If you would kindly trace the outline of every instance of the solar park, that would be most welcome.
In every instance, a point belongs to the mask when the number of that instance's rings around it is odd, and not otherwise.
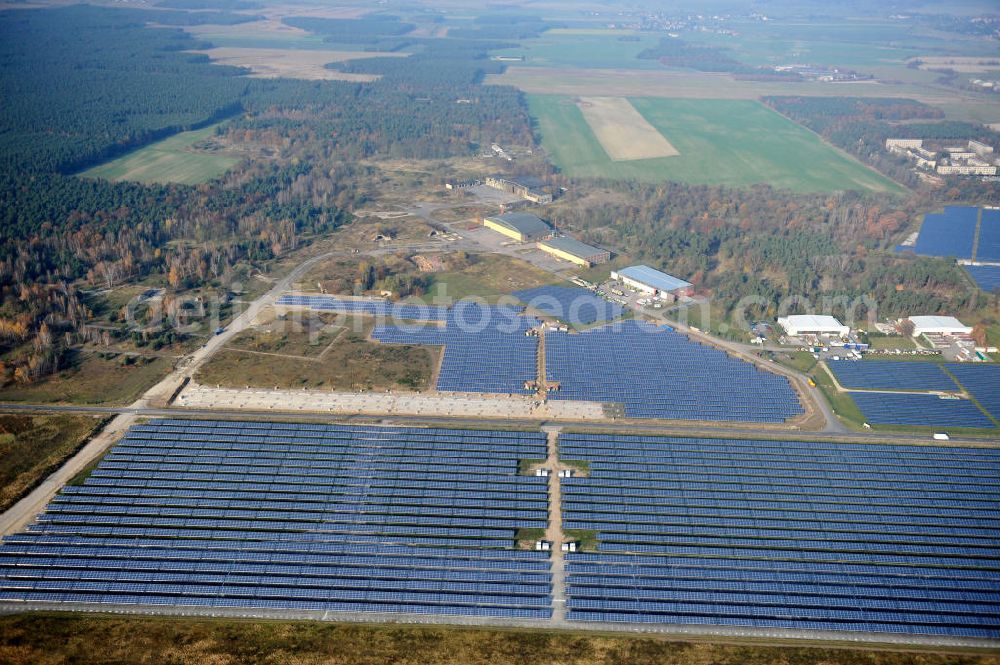
[[[437,385],[438,391],[455,392],[531,395],[534,391],[524,387],[526,381],[533,382],[537,376],[537,337],[525,335],[527,331],[538,326],[539,322],[532,317],[524,316],[519,308],[480,305],[472,301],[459,301],[447,314],[445,328],[386,325],[376,326],[371,337],[382,343],[436,345],[445,347]]]
[[[947,206],[942,213],[934,213],[925,215],[916,243],[911,249],[918,255],[944,257],[985,262],[1000,262],[1000,210],[987,208]],[[911,248],[899,247],[904,250]]]
[[[547,523],[547,479],[518,475],[518,460],[546,456],[546,437],[540,433],[245,422],[160,420],[132,427],[81,486],[66,486],[26,532],[5,538],[0,548],[0,600],[95,604],[437,614],[539,619],[550,616],[550,566],[546,553],[514,549],[516,532],[523,528],[544,528]]]
[[[1000,265],[983,265],[979,266],[963,266],[975,282],[978,287],[984,291],[989,292],[1000,292]]]
[[[516,548],[518,531],[548,526],[548,478],[518,474],[521,461],[547,457],[547,435],[537,432],[290,423],[161,419],[132,427],[82,483],[65,487],[31,525],[0,542],[0,602],[87,609],[206,608],[219,611],[278,610],[331,618],[398,614],[528,621],[542,626],[554,618],[550,553]],[[834,631],[1000,639],[1000,449],[564,433],[558,439],[560,459],[586,462],[586,474],[560,479],[562,528],[571,538],[577,529],[596,533],[594,549],[565,553],[568,625],[628,624]]]
[[[990,429],[998,426],[990,418],[1000,419],[1000,365],[990,364],[912,362],[908,361],[831,361],[825,362],[839,384],[846,388],[868,423],[878,425],[979,428]],[[981,405],[960,397],[958,393],[964,388]],[[943,396],[935,393],[948,393]]]
[[[572,287],[545,286],[512,293],[528,307],[543,314],[574,325],[586,325],[613,320],[622,316],[625,310],[619,305],[606,300],[585,289]]]
[[[825,362],[840,384],[846,388],[877,390],[942,391],[958,391],[958,386],[944,371],[940,364],[903,361],[873,361],[829,360]]]
[[[629,320],[574,334],[547,331],[545,339],[546,381],[559,383],[559,391],[549,393],[549,399],[601,401],[624,404],[625,417],[721,421],[780,422],[802,413],[796,394],[785,378],[759,369],[755,365],[730,356],[723,351],[699,344],[671,329],[633,320]]]
[[[855,392],[850,395],[869,423],[883,425],[979,428],[987,429],[997,427],[973,402],[963,399],[946,399],[933,394],[900,393]]]
[[[563,527],[597,531],[597,551],[567,553],[567,605],[569,621],[687,624],[1000,638],[1000,493],[995,482],[1000,470],[1000,451],[933,447],[823,444],[814,442],[721,440],[565,433],[560,438],[560,457],[589,463],[589,476],[562,479]]]
[[[963,386],[993,418],[1000,420],[1000,365],[992,364],[948,363],[947,368],[958,380]]]

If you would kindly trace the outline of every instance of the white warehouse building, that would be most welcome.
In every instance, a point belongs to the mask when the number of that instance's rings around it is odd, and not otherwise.
[[[955,317],[945,316],[910,316],[909,321],[913,324],[914,328],[912,335],[916,337],[926,334],[953,335],[967,335],[972,333],[973,328],[965,325]]]
[[[813,335],[823,334],[828,335],[837,335],[845,338],[850,332],[850,327],[840,323],[836,318],[826,315],[790,315],[785,317],[779,317],[777,322],[790,336]]]

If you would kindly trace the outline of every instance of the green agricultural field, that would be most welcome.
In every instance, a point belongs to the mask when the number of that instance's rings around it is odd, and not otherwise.
[[[670,180],[700,184],[743,186],[764,183],[797,191],[861,190],[903,192],[902,187],[822,141],[818,136],[755,101],[747,100],[719,100],[631,98],[632,105],[678,149],[680,156],[628,161],[612,161],[597,140],[572,97],[529,94],[529,108],[538,125],[544,146],[557,166],[570,176],[662,181]]]
[[[82,177],[107,179],[113,181],[135,181],[145,183],[174,183],[192,185],[206,182],[221,175],[240,162],[240,158],[232,155],[211,153],[198,145],[212,137],[218,124],[197,130],[183,132],[149,145],[110,161],[91,168],[81,173]]]

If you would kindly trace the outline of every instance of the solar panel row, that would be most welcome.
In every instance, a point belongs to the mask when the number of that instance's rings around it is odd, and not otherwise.
[[[1000,420],[1000,365],[989,363],[954,363],[946,365],[948,369],[980,405],[995,419]]]
[[[881,393],[852,392],[851,396],[867,421],[872,424],[941,427],[993,428],[997,426],[972,402],[965,399],[949,399],[927,394]]]
[[[831,360],[825,362],[840,384],[845,388],[883,390],[938,391],[957,391],[958,387],[938,363],[898,361],[873,361]]]
[[[623,403],[626,417],[698,420],[761,422],[781,422],[802,412],[797,397],[785,378],[760,370],[753,364],[734,358],[719,350],[690,341],[686,336],[643,322],[633,320],[576,334],[547,332],[545,338],[546,372],[548,381],[560,383],[560,391],[550,393],[549,398]]]
[[[927,256],[952,257],[959,259],[971,259],[979,211],[977,207],[963,207],[947,206],[943,213],[927,214],[922,224],[914,250],[917,254]]]
[[[0,546],[0,600],[225,607],[257,607],[362,612],[402,612],[538,618],[550,617],[551,578],[546,553],[514,550],[518,529],[547,527],[546,480],[518,475],[519,455],[494,455],[502,451],[544,458],[548,446],[544,434],[376,427],[179,421],[156,421],[132,429],[83,484],[60,493],[27,532],[6,538]],[[449,492],[446,502],[433,502],[439,489]],[[267,444],[272,435],[281,443]]]
[[[992,208],[983,208],[975,259],[978,261],[989,262],[1000,262],[1000,209]]]
[[[1000,266],[965,266],[964,267],[980,289],[987,292],[1000,292]]]
[[[597,532],[598,551],[567,554],[568,618],[572,621],[606,621],[929,634],[998,638],[1000,632],[1000,497],[994,481],[1000,470],[1000,451],[926,447],[846,446],[800,441],[744,441],[564,433],[560,438],[560,457],[587,461],[589,476],[564,479],[562,497],[564,527]],[[910,451],[919,465],[908,467]]]
[[[507,307],[493,307],[463,301],[449,311],[445,328],[429,328],[417,330],[395,326],[377,326],[372,335],[373,339],[390,344],[444,345],[444,354],[436,388],[441,391],[456,392],[510,394],[532,394],[532,390],[524,388],[526,382],[534,382],[537,376],[537,338],[524,333],[540,324],[535,318],[522,316],[518,309]]]
[[[512,294],[531,308],[544,314],[571,324],[580,324],[585,325],[612,320],[622,316],[624,310],[620,305],[608,301],[585,289],[572,287],[544,286],[533,289],[518,291]]]

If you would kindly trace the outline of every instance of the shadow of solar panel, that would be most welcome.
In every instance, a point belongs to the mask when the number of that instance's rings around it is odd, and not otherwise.
[[[547,479],[517,475],[519,459],[545,457],[547,440],[542,433],[166,419],[133,427],[81,487],[66,487],[27,531],[5,539],[0,547],[0,600],[86,604],[242,607],[376,613],[395,612],[526,618],[550,617],[551,578],[547,553],[514,549],[518,529],[547,527]]]

